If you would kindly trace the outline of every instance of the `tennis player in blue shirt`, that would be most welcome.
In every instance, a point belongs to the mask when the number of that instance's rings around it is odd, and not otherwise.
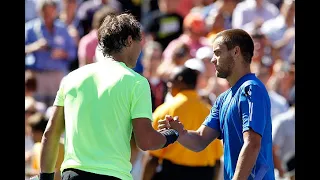
[[[159,129],[170,128],[177,130],[180,135],[178,139],[179,143],[193,151],[200,151],[206,148],[206,146],[216,138],[222,139],[224,143],[224,180],[275,180],[272,153],[272,146],[270,100],[266,89],[262,82],[250,71],[250,65],[254,49],[254,45],[252,39],[248,33],[239,29],[230,29],[218,33],[213,43],[213,49],[214,55],[212,62],[216,68],[216,76],[222,78],[226,78],[230,84],[231,88],[219,96],[203,124],[196,131],[190,130],[185,130],[183,124],[179,121],[177,117],[166,116],[164,120],[159,120]]]

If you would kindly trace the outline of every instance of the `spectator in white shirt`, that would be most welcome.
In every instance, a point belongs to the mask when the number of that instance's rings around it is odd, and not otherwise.
[[[281,9],[281,14],[274,18],[265,22],[262,26],[261,29],[262,33],[264,33],[272,44],[273,48],[278,51],[279,54],[279,58],[285,61],[288,61],[291,53],[292,52],[295,41],[295,20],[294,22],[295,14],[295,1],[293,0],[285,0],[282,5],[280,11]]]
[[[258,65],[257,70],[257,72],[256,73],[258,78],[266,85],[270,99],[271,105],[271,115],[272,121],[276,115],[283,113],[287,111],[289,107],[287,100],[287,99],[278,93],[273,89],[268,86],[267,86],[271,76],[272,76],[270,67],[263,63],[263,61]]]
[[[238,28],[243,29],[249,33],[250,33],[254,30],[260,28],[263,23],[268,20],[274,18],[279,14],[279,10],[275,5],[271,3],[266,0],[245,0],[245,1],[238,3],[236,7],[233,12],[232,21],[232,28]]]
[[[291,178],[289,179],[294,179],[294,173],[295,167],[294,163],[295,155],[295,88],[293,87],[290,94],[290,100],[291,107],[285,112],[277,116],[273,121],[272,138],[273,136],[273,152],[274,166],[277,170],[280,178],[283,178],[286,174]]]

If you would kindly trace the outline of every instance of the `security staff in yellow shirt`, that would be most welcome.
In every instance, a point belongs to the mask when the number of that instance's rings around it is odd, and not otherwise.
[[[165,148],[148,152],[152,156],[151,161],[157,161],[158,163],[155,169],[155,173],[151,177],[152,180],[165,180],[169,179],[180,180],[190,180],[199,179],[200,175],[202,180],[213,180],[215,176],[215,167],[216,163],[223,154],[222,142],[219,140],[215,140],[202,151],[200,152],[194,152],[184,147],[177,142]],[[173,71],[168,83],[168,88],[172,95],[173,99],[159,106],[155,111],[153,115],[153,126],[156,130],[158,126],[158,120],[164,119],[167,114],[173,116],[179,116],[186,129],[193,129],[195,130],[199,127],[210,112],[210,105],[201,100],[196,90],[196,86],[199,73],[198,71],[185,67],[179,67]],[[148,172],[148,167],[144,170]]]

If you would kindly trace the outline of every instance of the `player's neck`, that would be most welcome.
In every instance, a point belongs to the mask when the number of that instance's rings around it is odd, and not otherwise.
[[[122,62],[127,65],[125,66],[128,66],[128,56],[124,53],[114,53],[116,54],[112,54],[111,57],[112,59],[119,62]]]
[[[249,66],[245,66],[241,68],[234,68],[234,70],[232,74],[228,77],[227,76],[227,81],[228,81],[231,87],[235,85],[238,80],[245,75],[251,73],[250,66],[248,65]]]

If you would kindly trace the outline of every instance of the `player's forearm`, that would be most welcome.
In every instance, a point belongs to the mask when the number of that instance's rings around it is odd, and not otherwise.
[[[55,167],[58,155],[59,147],[60,134],[54,134],[50,132],[46,131],[48,132],[45,132],[42,138],[42,146],[41,153],[40,164],[41,172],[46,173],[51,173],[55,171]]]
[[[190,130],[189,130],[180,134],[179,139],[178,137],[178,142],[185,147],[195,152],[199,152],[206,148],[207,144],[203,142],[203,140],[199,132]]]
[[[247,180],[257,159],[260,149],[260,144],[256,143],[247,143],[245,142],[241,150],[239,155],[235,172],[234,176],[232,180]]]
[[[155,150],[163,148],[163,147],[166,143],[166,141],[167,141],[165,136],[159,132],[156,131],[156,134],[154,135],[154,139],[149,138],[149,141],[151,141],[152,146],[150,146],[149,150]]]
[[[146,134],[145,133],[146,139],[143,141],[138,141],[141,142],[137,144],[141,150],[145,151],[150,150],[155,150],[160,149],[165,145],[166,141],[166,137],[159,132],[155,131],[151,132],[150,132]]]

